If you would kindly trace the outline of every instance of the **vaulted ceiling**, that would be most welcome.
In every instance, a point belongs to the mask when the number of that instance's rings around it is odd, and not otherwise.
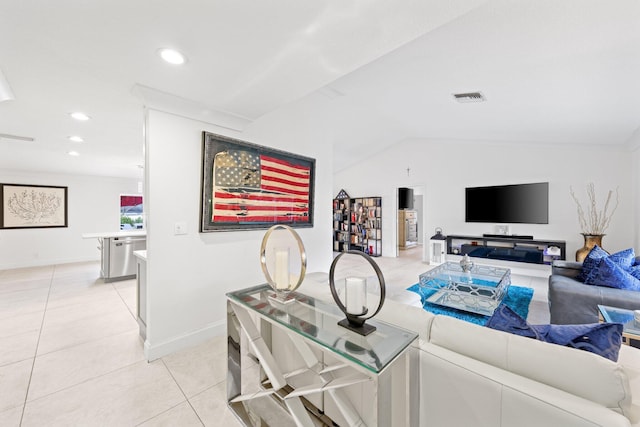
[[[449,0],[328,0],[312,2],[277,0],[267,2],[219,0],[200,1],[114,0],[107,2],[25,0],[0,3],[0,168],[135,177],[141,176],[142,152],[142,103],[139,88],[198,105],[247,123],[286,104],[321,90],[332,125],[336,171],[363,152],[372,153],[408,138],[487,141],[516,143],[627,145],[640,126],[640,2],[633,0]],[[179,67],[164,63],[156,53],[162,47],[173,47],[187,55],[187,63]],[[457,103],[452,93],[481,91],[487,101],[480,103]],[[16,99],[2,102],[2,73]],[[92,116],[90,121],[76,122],[68,114],[80,110]],[[80,135],[85,142],[71,142],[68,136]],[[34,138],[27,141],[1,135]],[[78,158],[67,155],[68,151],[78,151]]]

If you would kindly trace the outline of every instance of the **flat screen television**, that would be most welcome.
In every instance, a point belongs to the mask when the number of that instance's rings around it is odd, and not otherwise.
[[[470,187],[465,189],[465,222],[494,223],[515,223],[548,224],[548,183],[523,184],[479,187]]]
[[[412,210],[414,207],[413,188],[398,188],[398,209],[402,210],[407,209]]]

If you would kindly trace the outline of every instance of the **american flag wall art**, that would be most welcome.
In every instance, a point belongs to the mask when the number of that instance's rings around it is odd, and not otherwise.
[[[201,231],[215,231],[239,229],[267,228],[275,224],[285,224],[296,227],[313,226],[313,184],[315,160],[308,158],[236,140],[205,132],[203,136],[203,213]]]

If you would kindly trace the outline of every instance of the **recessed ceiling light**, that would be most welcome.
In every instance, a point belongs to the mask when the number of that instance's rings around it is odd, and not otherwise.
[[[81,121],[86,121],[90,119],[90,116],[89,116],[82,112],[72,112],[74,113],[70,113],[70,116],[75,119]]]
[[[158,53],[164,61],[174,65],[183,65],[186,61],[186,57],[181,53],[173,49],[163,48],[164,49],[159,49]]]
[[[70,156],[79,156],[80,154],[79,152],[75,151],[70,151],[66,153]]]
[[[73,142],[77,142],[79,143],[84,142],[84,139],[82,137],[78,136],[69,136],[68,139]]]

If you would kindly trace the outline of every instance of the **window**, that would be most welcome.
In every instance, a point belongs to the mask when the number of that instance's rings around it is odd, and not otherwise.
[[[120,229],[123,230],[144,229],[143,201],[143,197],[139,195],[120,195]]]

